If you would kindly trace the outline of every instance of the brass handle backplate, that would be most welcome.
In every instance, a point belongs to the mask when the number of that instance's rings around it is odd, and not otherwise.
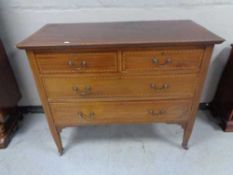
[[[152,62],[154,65],[163,66],[167,65],[172,63],[172,59],[171,58],[167,58],[163,63],[159,63],[159,59],[158,59],[154,57],[153,59],[152,57]]]
[[[152,110],[148,110],[148,113],[152,116],[160,116],[166,114],[166,111],[162,109],[158,111],[154,110],[150,109]]]
[[[155,83],[151,83],[150,86],[151,89],[158,90],[164,90],[169,88],[170,87],[168,83],[165,83],[160,86],[156,85]]]
[[[68,65],[69,66],[76,69],[83,69],[87,67],[87,62],[84,60],[81,61],[79,66],[76,66],[78,65],[74,62],[76,61],[70,60],[69,59],[67,63]]]
[[[74,93],[79,95],[82,96],[89,95],[91,93],[92,89],[90,85],[86,85],[83,90],[79,90],[78,86],[73,86],[72,89]]]
[[[84,112],[78,112],[78,117],[85,120],[93,120],[95,115],[95,113],[94,112],[90,112],[87,114],[82,113]]]

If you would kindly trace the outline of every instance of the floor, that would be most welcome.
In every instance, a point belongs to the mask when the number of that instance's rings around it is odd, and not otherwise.
[[[43,114],[32,114],[25,116],[24,121],[8,148],[4,150],[0,150],[0,175],[84,175],[165,175],[216,175],[229,175],[233,173],[233,133],[224,133],[211,119],[208,112],[199,111],[193,134],[190,141],[190,148],[188,151],[181,149],[180,145],[183,133],[181,127],[177,125],[157,124],[143,125],[103,126],[68,128],[62,131],[62,138],[65,149],[64,156],[59,156],[57,152],[53,141],[48,129],[47,123]]]

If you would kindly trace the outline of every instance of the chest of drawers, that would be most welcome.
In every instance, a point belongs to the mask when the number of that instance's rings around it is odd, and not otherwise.
[[[186,148],[191,134],[204,80],[214,44],[220,43],[224,40],[191,21],[183,21],[159,21],[137,22],[95,23],[71,24],[48,24],[25,40],[18,44],[18,47],[26,50],[34,75],[44,110],[46,114],[51,132],[60,153],[62,153],[63,149],[59,132],[65,127],[83,125],[160,122],[180,124],[184,129],[184,133],[182,146]]]

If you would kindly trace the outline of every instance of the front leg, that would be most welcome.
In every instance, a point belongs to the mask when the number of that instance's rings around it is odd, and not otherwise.
[[[49,127],[50,125],[50,130],[51,132],[56,145],[59,153],[61,156],[63,153],[63,148],[61,138],[60,132],[61,130],[57,128],[56,129],[56,125],[55,127],[54,125],[50,123]]]
[[[183,124],[183,127],[184,131],[182,145],[183,149],[188,150],[188,144],[192,131],[194,123],[195,122],[188,121],[187,123]]]

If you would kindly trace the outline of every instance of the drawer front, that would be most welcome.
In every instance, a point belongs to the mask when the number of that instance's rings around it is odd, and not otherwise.
[[[122,56],[123,58],[123,70],[126,71],[165,71],[184,70],[188,70],[192,72],[197,72],[199,71],[202,60],[203,55],[204,53],[204,49],[180,49],[160,50],[153,49],[149,50],[145,50],[129,51],[124,51]]]
[[[196,79],[195,75],[176,75],[174,76],[157,76],[149,77],[142,76],[132,77],[115,77],[111,76],[107,77],[93,77],[89,76],[75,77],[48,77],[44,78],[44,84],[48,98],[51,99],[72,99],[103,98],[110,97],[108,98],[121,97],[153,97],[158,99],[165,98],[177,98],[192,97],[194,93],[194,89],[196,84]]]
[[[36,57],[37,62],[39,69],[41,73],[75,73],[79,72],[80,73],[84,72],[88,73],[103,72],[117,72],[117,52],[92,52],[88,53],[69,53],[71,54],[66,53],[62,53],[56,54],[57,53],[45,54],[46,53],[37,54]]]
[[[70,103],[51,103],[50,106],[56,125],[67,126],[72,125],[89,124],[121,123],[154,122],[167,122],[172,121],[183,120],[187,119],[190,108],[190,101],[186,100],[172,100],[170,101],[155,101],[121,102],[92,102]]]

